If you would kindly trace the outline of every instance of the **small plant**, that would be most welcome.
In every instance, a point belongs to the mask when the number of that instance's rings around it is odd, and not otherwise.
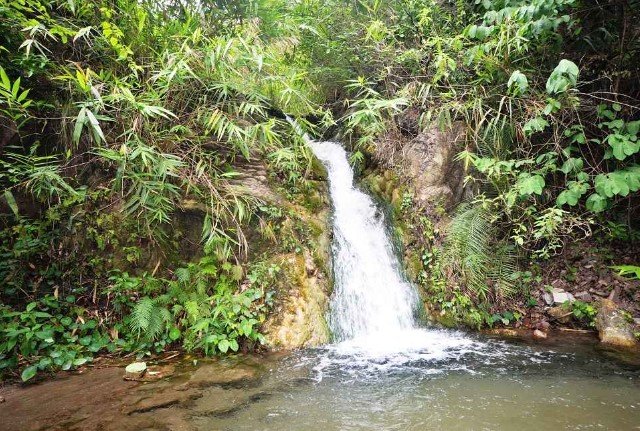
[[[631,279],[640,280],[640,266],[630,265],[618,265],[616,266],[611,266],[610,268],[618,272],[618,275],[625,277],[627,277]]]
[[[587,303],[577,300],[566,305],[570,309],[574,317],[578,320],[586,324],[590,327],[595,327],[595,321],[597,314],[597,308]]]

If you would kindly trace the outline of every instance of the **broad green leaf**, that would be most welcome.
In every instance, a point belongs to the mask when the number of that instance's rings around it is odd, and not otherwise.
[[[176,327],[174,325],[169,332],[169,338],[173,341],[175,341],[179,339],[181,335],[181,331]]]
[[[570,206],[575,206],[578,202],[581,197],[586,193],[588,189],[588,185],[586,183],[575,181],[570,181],[568,184],[568,188],[560,193],[556,200],[556,204],[561,207],[562,205],[567,204]]]
[[[593,212],[598,213],[603,211],[607,208],[608,204],[608,199],[596,193],[590,195],[587,199],[586,204],[586,208]]]
[[[544,178],[540,175],[532,175],[528,173],[522,173],[519,177],[516,183],[516,187],[520,194],[521,195],[529,195],[534,194],[541,195],[545,184]]]
[[[518,69],[512,73],[512,74],[508,81],[507,85],[509,89],[513,89],[514,93],[519,95],[524,94],[529,86],[527,77],[522,73]]]
[[[626,123],[626,128],[629,134],[633,135],[637,135],[640,130],[640,120],[636,120],[638,121],[631,121]]]
[[[535,117],[527,122],[523,127],[523,131],[528,137],[534,133],[543,131],[549,124],[544,118],[540,117]]]
[[[546,89],[547,93],[552,94],[562,93],[573,87],[577,84],[577,80],[579,72],[579,69],[576,64],[569,60],[562,59],[549,77],[546,84]]]
[[[571,172],[577,172],[582,170],[584,163],[582,159],[578,158],[568,158],[564,163],[560,169],[563,173],[568,174]]]
[[[606,141],[611,146],[613,153],[614,157],[618,160],[623,160],[632,155],[640,151],[640,142],[637,141],[635,142],[631,140],[629,135],[614,133],[607,136]]]
[[[25,382],[29,380],[35,376],[37,372],[37,368],[36,364],[31,366],[27,367],[22,371],[21,376],[22,381]]]
[[[106,142],[106,139],[103,133],[98,121],[94,115],[91,111],[87,109],[86,114],[88,119],[94,135],[94,139],[95,139],[97,143]]]
[[[7,203],[10,208],[16,217],[19,217],[19,209],[13,194],[8,188],[4,192],[4,196]]]
[[[230,346],[230,342],[228,340],[224,339],[218,343],[218,348],[222,353],[226,353],[228,350]]]
[[[0,78],[2,86],[5,90],[10,91],[11,89],[11,83],[9,78],[4,69],[5,68],[0,67]]]
[[[594,181],[596,192],[602,196],[609,198],[619,195],[620,196],[627,196],[631,190],[632,186],[635,187],[638,182],[637,174],[627,171],[621,170],[623,171],[617,171],[607,174],[601,174],[597,175]]]
[[[86,118],[86,114],[87,110],[85,107],[82,107],[77,116],[75,124],[74,131],[72,137],[72,141],[75,145],[79,144],[80,139]]]

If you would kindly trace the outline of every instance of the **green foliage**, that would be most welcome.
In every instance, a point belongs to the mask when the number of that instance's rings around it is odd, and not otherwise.
[[[640,280],[640,266],[630,265],[618,265],[616,266],[612,266],[611,268],[617,271],[619,275],[633,279]]]
[[[2,338],[0,345],[0,374],[18,366],[23,366],[21,377],[24,382],[34,377],[38,371],[44,371],[52,368],[66,370],[80,366],[90,361],[95,353],[102,350],[114,351],[118,344],[112,340],[105,330],[99,326],[99,322],[94,316],[88,316],[83,308],[74,305],[76,298],[68,295],[64,300],[51,296],[45,296],[41,300],[28,303],[24,310],[18,312],[7,306],[0,307],[0,331]]]
[[[597,308],[590,304],[581,301],[575,300],[566,306],[570,308],[573,315],[576,319],[587,324],[590,327],[595,327],[595,323],[597,315]]]
[[[448,230],[447,243],[445,244],[444,267],[455,272],[463,286],[475,296],[485,301],[489,296],[493,298],[515,293],[515,288],[512,277],[516,270],[515,256],[512,249],[503,243],[496,242],[495,232],[492,227],[489,213],[480,206],[462,207],[452,221]]]
[[[143,287],[134,282],[133,291],[146,291],[150,296],[141,296],[133,307],[130,320],[131,329],[139,340],[163,345],[180,341],[187,350],[201,350],[207,355],[239,350],[241,346],[264,342],[264,338],[259,332],[259,328],[265,318],[271,295],[267,290],[266,284],[277,274],[278,270],[263,272],[254,270],[249,277],[249,287],[239,292],[237,284],[242,278],[242,268],[225,263],[219,266],[215,258],[207,256],[198,262],[175,270],[175,279],[169,280],[143,279]],[[121,292],[131,289],[122,284],[118,288]]]
[[[560,93],[563,93],[576,86],[578,78],[579,72],[578,66],[570,60],[562,59],[548,78],[546,85],[546,92],[552,95]]]

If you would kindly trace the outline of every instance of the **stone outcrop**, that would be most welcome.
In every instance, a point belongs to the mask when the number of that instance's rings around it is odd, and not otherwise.
[[[330,335],[325,316],[329,300],[329,280],[319,267],[314,262],[307,250],[303,255],[295,254],[280,256],[280,260],[284,275],[283,285],[285,290],[280,292],[282,299],[264,326],[264,330],[268,343],[272,348],[285,349],[293,349],[316,346],[327,343]]]
[[[398,133],[391,132],[375,145],[374,156],[382,166],[391,168],[400,174],[414,192],[414,202],[423,207],[441,205],[448,209],[453,207],[463,199],[465,194],[464,180],[465,172],[463,164],[455,160],[456,155],[462,150],[465,138],[465,129],[461,123],[454,123],[452,127],[443,130],[435,125],[409,138]]]
[[[325,318],[331,290],[330,261],[330,232],[328,191],[326,185],[326,172],[321,165],[315,164],[313,168],[313,176],[319,180],[315,182],[314,190],[310,190],[305,197],[305,205],[285,199],[270,183],[266,169],[258,165],[244,166],[232,185],[247,194],[293,214],[299,224],[304,225],[308,233],[307,241],[299,245],[300,249],[295,252],[281,252],[274,244],[262,243],[258,235],[249,233],[248,238],[250,252],[260,253],[266,251],[271,255],[270,262],[278,266],[281,270],[276,290],[275,305],[262,329],[269,348],[288,350],[316,346],[329,342],[330,334]],[[276,238],[278,244],[282,244],[284,238]]]
[[[601,343],[614,347],[621,348],[632,348],[637,347],[638,343],[633,333],[630,322],[627,321],[622,311],[612,300],[607,299],[603,299],[599,302],[598,311],[598,315],[596,321],[596,327],[598,330]]]

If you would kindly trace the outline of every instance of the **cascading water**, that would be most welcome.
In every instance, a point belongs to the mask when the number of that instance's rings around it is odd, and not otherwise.
[[[308,141],[310,148],[327,168],[330,186],[330,194],[333,206],[333,229],[334,293],[331,300],[329,314],[329,325],[338,343],[328,348],[341,354],[363,358],[385,359],[385,363],[404,363],[418,359],[442,359],[449,356],[452,351],[459,355],[462,350],[472,349],[477,342],[458,332],[419,328],[415,319],[418,297],[414,289],[404,277],[387,233],[383,215],[369,196],[354,186],[354,174],[348,162],[346,151],[337,143]]]
[[[384,219],[369,196],[354,187],[352,170],[348,162],[345,150],[335,142],[312,142],[310,146],[315,154],[327,167],[330,184],[330,192],[334,208],[333,225],[334,234],[333,251],[335,274],[335,289],[330,308],[330,326],[336,338],[340,341],[377,334],[397,332],[410,329],[414,326],[414,314],[417,298],[413,289],[402,276],[390,242],[385,230]]]

